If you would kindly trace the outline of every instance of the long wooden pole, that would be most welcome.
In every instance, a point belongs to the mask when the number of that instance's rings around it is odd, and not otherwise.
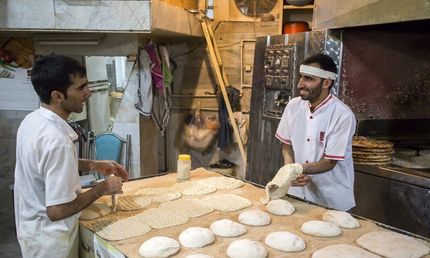
[[[226,89],[226,76],[224,68],[220,63],[222,63],[220,54],[216,55],[218,50],[215,39],[211,34],[211,32],[213,36],[213,31],[212,26],[208,20],[204,17],[200,19],[200,20],[205,37],[209,51],[211,63],[214,68],[216,75],[227,109],[231,124],[233,128],[234,134],[237,141],[240,152],[245,165],[246,165],[246,155],[242,141],[239,132],[237,125],[235,121]]]

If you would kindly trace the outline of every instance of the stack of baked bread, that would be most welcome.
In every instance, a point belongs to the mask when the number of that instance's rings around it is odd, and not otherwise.
[[[360,136],[355,136],[352,143],[353,149],[352,156],[353,154],[353,160],[355,164],[383,165],[392,163],[392,156],[394,152],[393,143],[385,140],[378,140],[366,137]]]

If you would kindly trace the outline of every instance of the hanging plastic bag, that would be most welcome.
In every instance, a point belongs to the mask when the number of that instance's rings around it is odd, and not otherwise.
[[[203,115],[200,111],[200,103],[198,103],[196,108],[191,116],[187,119],[186,124],[184,130],[184,135],[185,143],[191,148],[199,152],[205,151],[210,145],[217,134],[219,128],[219,124],[216,117],[207,117]]]

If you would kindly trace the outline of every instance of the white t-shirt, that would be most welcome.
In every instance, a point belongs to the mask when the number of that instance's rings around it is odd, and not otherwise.
[[[354,170],[352,156],[352,138],[355,132],[356,122],[354,115],[348,106],[331,94],[311,112],[309,101],[305,101],[298,97],[291,100],[288,104],[284,112],[276,133],[276,137],[284,143],[291,145],[294,151],[294,161],[298,163],[307,163],[319,161],[324,158],[338,161],[336,165],[332,170],[318,174],[311,175],[311,181],[309,185],[302,187],[291,187],[288,193],[296,196],[340,210],[348,210],[355,206],[354,192]]]
[[[25,117],[18,130],[17,137],[16,161],[14,191],[15,219],[18,239],[20,244],[23,257],[78,257],[78,223],[79,213],[59,221],[53,222],[48,218],[46,208],[50,206],[66,203],[73,201],[81,191],[79,180],[77,152],[73,142],[77,139],[77,135],[64,119],[48,109],[41,107]]]

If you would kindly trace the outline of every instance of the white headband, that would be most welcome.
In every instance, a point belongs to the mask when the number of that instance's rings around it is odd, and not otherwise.
[[[312,66],[306,65],[301,65],[300,68],[300,73],[303,73],[309,75],[313,75],[322,78],[335,80],[336,79],[336,75],[335,73],[324,70],[323,69]]]

